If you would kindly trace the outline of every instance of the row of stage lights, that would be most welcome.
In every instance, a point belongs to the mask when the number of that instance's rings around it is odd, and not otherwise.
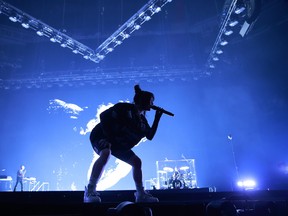
[[[151,1],[150,1],[146,4],[136,13],[127,21],[116,31],[99,46],[96,50],[98,57],[102,59],[101,60],[109,53],[113,51],[115,47],[123,43],[122,42],[122,41],[130,37],[130,36],[134,31],[139,30],[144,23],[150,20],[153,15],[160,12],[162,7],[168,3],[172,2],[172,0],[153,0]]]
[[[223,10],[222,16],[222,20],[219,32],[216,38],[216,40],[210,52],[207,62],[206,66],[211,69],[214,69],[216,64],[219,60],[224,51],[223,52],[224,47],[228,45],[229,41],[235,33],[237,31],[239,31],[239,34],[243,37],[246,35],[251,25],[255,20],[255,18],[250,20],[250,23],[247,23],[246,19],[249,19],[248,14],[248,10],[247,6],[243,0],[226,0]],[[254,3],[259,0],[250,0],[251,2],[254,1],[253,5],[260,3]],[[239,28],[236,27],[239,26]]]
[[[32,78],[27,77],[27,78],[0,80],[0,89],[8,90],[13,89],[17,90],[25,88],[30,89],[36,88],[67,87],[78,87],[102,85],[124,85],[134,83],[145,82],[151,84],[156,84],[164,82],[177,82],[186,83],[200,79],[202,75],[201,71],[195,68],[191,68],[190,66],[174,67],[165,68],[152,66],[154,67],[136,67],[122,68],[120,72],[118,68],[109,68],[105,69],[101,68],[71,71],[71,74],[63,73],[59,70],[59,74],[55,78],[55,72],[48,73],[43,73],[41,76]]]
[[[220,55],[223,54],[223,47],[227,45],[228,45],[228,37],[230,37],[234,33],[233,28],[240,23],[237,19],[231,19],[234,12],[237,15],[244,12],[245,8],[241,6],[237,8],[236,6],[237,0],[232,0],[228,7],[228,5],[224,5],[223,14],[224,18],[222,20],[221,26],[215,42],[210,53],[209,58],[208,56],[207,66],[212,69],[215,68],[215,62],[218,62],[220,59]],[[227,8],[227,12],[225,11]]]
[[[60,31],[57,30],[35,18],[27,14],[13,6],[0,0],[0,14],[3,14],[9,17],[12,22],[17,22],[21,23],[22,27],[36,31],[36,34],[40,36],[45,36],[49,38],[51,42],[55,43],[59,43],[61,47],[71,49],[73,53],[77,54],[81,54],[85,59],[98,63],[105,58],[106,55],[111,52],[133,33],[135,30],[139,30],[142,24],[150,20],[153,15],[161,11],[161,8],[173,0],[151,0],[146,4],[133,16],[108,38],[95,50],[92,49],[79,42]]]
[[[9,4],[2,1],[0,1],[0,14],[4,14],[4,15],[8,16],[9,20],[16,23],[17,22],[21,23],[22,27],[26,29],[30,29],[35,31],[38,36],[45,36],[49,38],[51,42],[55,43],[59,43],[62,47],[66,47],[72,50],[73,53],[78,54],[78,53],[82,55],[85,59],[89,59],[90,57],[94,55],[94,51],[92,49],[77,41],[65,34],[57,30],[35,18],[29,15]]]

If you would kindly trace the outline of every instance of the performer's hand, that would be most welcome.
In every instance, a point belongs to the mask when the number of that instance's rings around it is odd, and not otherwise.
[[[163,113],[161,110],[157,110],[155,113],[155,119],[161,120],[160,119]]]

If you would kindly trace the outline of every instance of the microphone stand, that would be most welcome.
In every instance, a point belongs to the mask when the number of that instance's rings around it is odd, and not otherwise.
[[[238,182],[239,179],[239,171],[238,166],[236,160],[235,152],[234,147],[232,140],[233,138],[231,134],[229,134],[228,137],[227,136],[229,143],[230,141],[232,152],[234,165],[235,167],[236,176]]]

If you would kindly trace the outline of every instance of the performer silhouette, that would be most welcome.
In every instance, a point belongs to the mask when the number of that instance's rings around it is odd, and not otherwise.
[[[14,192],[15,192],[19,183],[20,183],[21,189],[22,192],[23,190],[23,181],[26,171],[25,166],[23,165],[21,165],[19,170],[17,172],[16,183],[14,187]]]
[[[148,140],[152,140],[158,127],[158,124],[163,113],[161,109],[156,111],[152,126],[151,128],[145,116],[147,110],[149,112],[154,101],[154,95],[150,92],[141,90],[139,85],[134,86],[135,93],[133,103],[124,102],[120,102],[100,114],[100,123],[95,126],[91,132],[90,137],[90,141],[94,150],[100,157],[95,162],[93,166],[88,185],[85,189],[84,198],[84,202],[101,202],[100,194],[96,191],[97,185],[105,166],[109,160],[110,154],[132,166],[132,174],[136,189],[135,197],[137,202],[159,202],[158,198],[154,197],[144,190],[142,176],[142,161],[131,149],[140,142],[142,138],[147,138]]]

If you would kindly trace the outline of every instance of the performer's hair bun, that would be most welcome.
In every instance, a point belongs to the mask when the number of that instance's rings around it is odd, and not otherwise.
[[[139,84],[138,84],[134,86],[135,93],[138,94],[142,92],[142,91]]]
[[[153,93],[146,91],[144,91],[141,89],[139,84],[138,84],[134,86],[135,94],[134,99],[134,103],[138,105],[145,106],[149,105],[150,103],[150,99],[153,98],[154,100],[154,96]]]

